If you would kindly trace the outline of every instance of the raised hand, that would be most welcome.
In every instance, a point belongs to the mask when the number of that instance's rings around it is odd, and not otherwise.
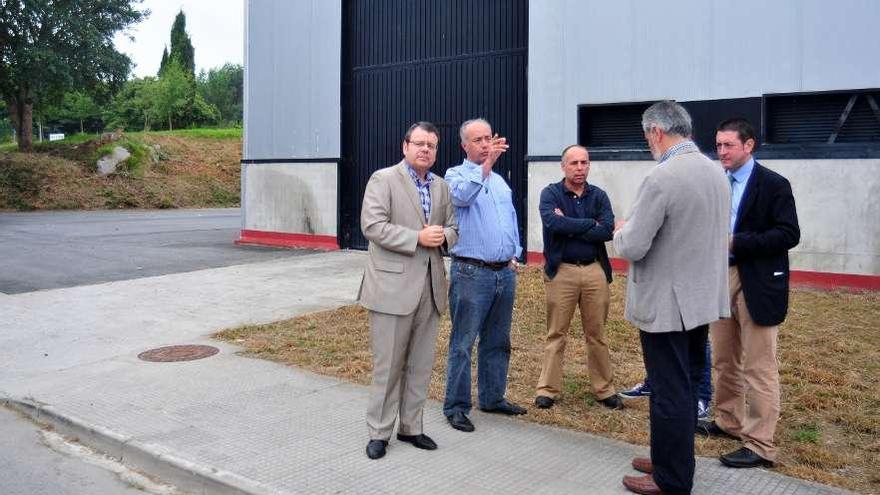
[[[483,163],[482,165],[483,177],[488,176],[500,155],[507,151],[509,147],[505,137],[499,136],[496,134],[490,139],[489,146],[489,155]]]

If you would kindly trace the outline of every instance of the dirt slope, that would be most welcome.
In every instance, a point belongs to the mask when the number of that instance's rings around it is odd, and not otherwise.
[[[0,209],[13,210],[213,207],[238,206],[240,199],[240,174],[241,138],[220,139],[162,134],[140,134],[123,138],[145,146],[158,146],[160,160],[152,160],[148,152],[135,173],[123,168],[118,173],[105,176],[98,175],[95,163],[96,151],[101,143],[96,141],[74,144],[55,144],[39,148],[35,153],[0,152]]]

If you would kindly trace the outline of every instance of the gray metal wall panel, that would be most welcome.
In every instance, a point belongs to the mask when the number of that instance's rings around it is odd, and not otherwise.
[[[246,84],[248,107],[245,123],[246,129],[244,159],[334,158],[340,155],[341,4],[339,0],[248,0],[246,54],[248,66]]]
[[[577,105],[673,98],[682,101],[750,97],[773,93],[880,87],[880,67],[873,61],[880,52],[880,37],[876,36],[876,26],[880,16],[880,2],[869,0],[843,0],[832,3],[820,0],[743,0],[734,4],[718,0],[682,0],[661,5],[635,0],[606,1],[600,0],[530,0],[529,87],[529,155],[554,155],[577,138]]]

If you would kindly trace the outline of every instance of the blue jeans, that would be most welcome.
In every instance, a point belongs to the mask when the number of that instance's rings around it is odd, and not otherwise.
[[[516,283],[516,273],[507,267],[498,271],[453,260],[450,272],[451,283],[449,297],[449,303],[452,325],[448,354],[446,391],[443,412],[447,417],[457,412],[469,413],[472,407],[471,396],[471,356],[475,342],[479,335],[478,354],[478,402],[481,409],[492,409],[504,400],[511,346],[510,341],[510,330]]]
[[[698,394],[698,398],[707,403],[711,402],[713,394],[713,388],[711,376],[712,363],[711,358],[711,346],[709,341],[707,340],[705,348],[705,363],[699,385]],[[651,388],[650,378],[646,377],[644,384],[650,391]]]

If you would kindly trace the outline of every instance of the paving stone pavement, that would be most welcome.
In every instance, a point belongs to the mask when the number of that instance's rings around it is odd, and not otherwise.
[[[648,449],[577,432],[532,424],[522,420],[473,412],[478,431],[468,434],[450,429],[438,403],[427,403],[424,429],[441,447],[429,453],[392,439],[386,458],[373,462],[363,454],[367,438],[364,416],[368,389],[302,370],[236,355],[237,347],[209,339],[210,333],[230,326],[266,322],[351,303],[355,296],[365,258],[362,252],[335,252],[164,276],[7,296],[0,300],[0,400],[150,473],[154,473],[192,493],[413,493],[627,494],[620,481],[634,455],[645,455]],[[824,494],[847,492],[761,470],[733,470],[722,467],[716,459],[699,458],[694,493],[723,494]],[[137,354],[149,348],[174,344],[208,344],[222,349],[211,358],[188,362],[158,363],[139,361]]]

